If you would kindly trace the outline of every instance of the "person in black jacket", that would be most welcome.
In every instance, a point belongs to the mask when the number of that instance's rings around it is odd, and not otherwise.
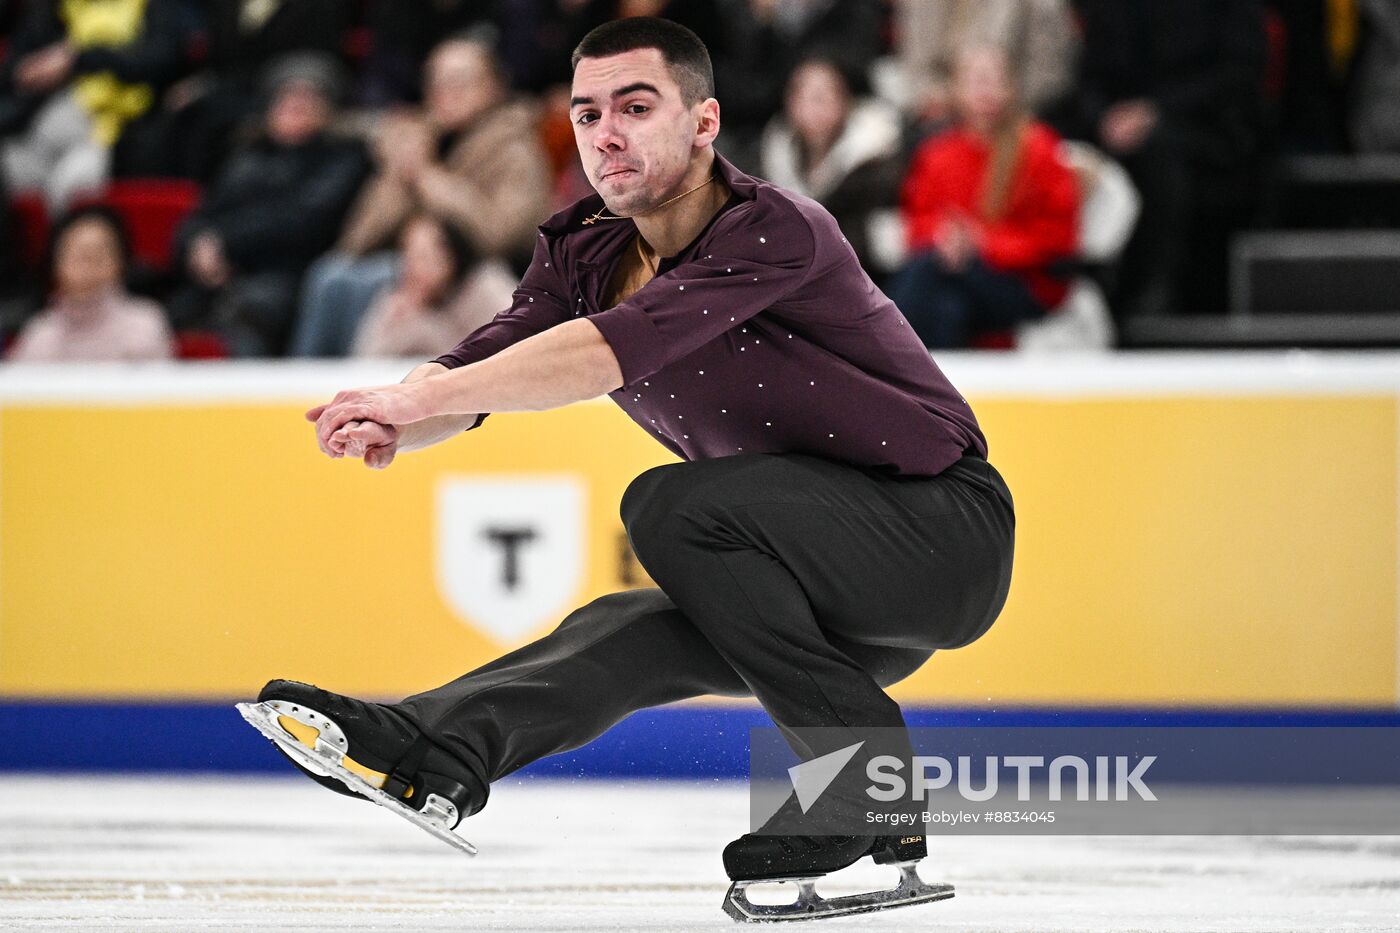
[[[244,129],[258,120],[262,102],[259,81],[271,63],[293,52],[314,51],[339,58],[350,19],[350,5],[340,0],[201,0],[201,29],[206,38],[205,53],[195,71],[172,85],[153,112],[152,126],[138,152],[128,160],[137,174],[182,176],[206,184],[213,180]]]
[[[12,190],[42,189],[52,213],[60,212],[77,195],[99,189],[111,174],[113,150],[126,132],[149,113],[158,94],[184,68],[191,20],[177,0],[33,0],[10,41],[0,73],[0,166]]]
[[[1261,105],[1266,45],[1263,11],[1257,0],[1079,0],[1084,52],[1065,127],[1068,134],[1094,142],[1124,164],[1143,194],[1142,217],[1122,260],[1114,310],[1125,317],[1179,310],[1221,311],[1224,300],[1225,249],[1229,226],[1239,220],[1262,141],[1263,111]]]
[[[270,98],[262,136],[230,159],[201,205],[189,216],[177,235],[177,252],[188,283],[172,301],[172,314],[178,327],[211,326],[223,332],[235,356],[281,355],[293,321],[299,280],[309,263],[333,242],[348,206],[370,170],[362,145],[327,133],[341,83],[334,62],[312,53],[299,53],[275,63],[269,75]]]

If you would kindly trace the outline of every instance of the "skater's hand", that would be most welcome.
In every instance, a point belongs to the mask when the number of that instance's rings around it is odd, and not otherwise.
[[[385,469],[393,460],[397,449],[399,430],[392,425],[384,425],[373,422],[358,421],[348,423],[337,431],[330,439],[330,445],[333,450],[340,450],[342,456],[363,459],[364,464],[373,469]]]
[[[425,380],[386,386],[341,391],[327,404],[314,407],[306,412],[305,418],[316,423],[318,444],[323,452],[332,457],[344,456],[344,445],[332,446],[331,439],[337,432],[351,422],[373,422],[379,425],[396,426],[420,421],[433,415],[428,394],[432,387]]]

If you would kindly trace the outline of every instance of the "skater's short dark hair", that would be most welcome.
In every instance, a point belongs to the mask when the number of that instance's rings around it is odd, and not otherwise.
[[[691,106],[715,95],[713,71],[707,47],[693,31],[671,20],[653,17],[628,17],[600,25],[587,34],[572,53],[571,68],[575,69],[583,57],[605,57],[639,49],[653,48],[659,51],[679,89],[684,103]]]

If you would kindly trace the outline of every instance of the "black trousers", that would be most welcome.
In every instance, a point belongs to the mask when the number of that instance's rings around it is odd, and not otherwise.
[[[1010,584],[1014,531],[1013,501],[1003,479],[985,459],[969,455],[935,477],[897,477],[809,455],[748,454],[658,466],[637,476],[623,495],[620,512],[638,559],[659,586],[609,594],[570,613],[552,633],[434,690],[409,697],[396,706],[432,738],[473,767],[487,784],[541,757],[581,747],[636,710],[704,694],[756,697],[804,759],[847,744],[842,735],[869,728],[894,727],[904,736],[902,711],[883,689],[914,672],[938,649],[963,646],[987,631],[1004,604]],[[795,734],[830,735],[829,748],[813,747]]]

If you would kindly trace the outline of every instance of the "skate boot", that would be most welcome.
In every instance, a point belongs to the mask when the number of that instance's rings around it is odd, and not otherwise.
[[[726,913],[738,922],[801,920],[853,914],[939,900],[953,897],[952,885],[924,883],[917,873],[915,864],[926,855],[926,843],[923,835],[889,836],[810,836],[755,834],[751,832],[732,842],[724,849],[723,862],[732,883],[722,906]],[[900,880],[895,888],[825,899],[814,890],[818,878],[853,864],[868,854],[876,864],[893,864],[900,870]],[[788,905],[753,904],[746,893],[753,885],[789,882],[797,886],[797,899]]]
[[[301,770],[317,782],[340,793],[364,798],[390,809],[466,854],[476,854],[475,847],[453,831],[462,819],[481,809],[488,794],[487,785],[470,767],[432,742],[414,723],[391,706],[365,702],[293,681],[273,680],[262,689],[256,702],[236,704],[241,714]]]

